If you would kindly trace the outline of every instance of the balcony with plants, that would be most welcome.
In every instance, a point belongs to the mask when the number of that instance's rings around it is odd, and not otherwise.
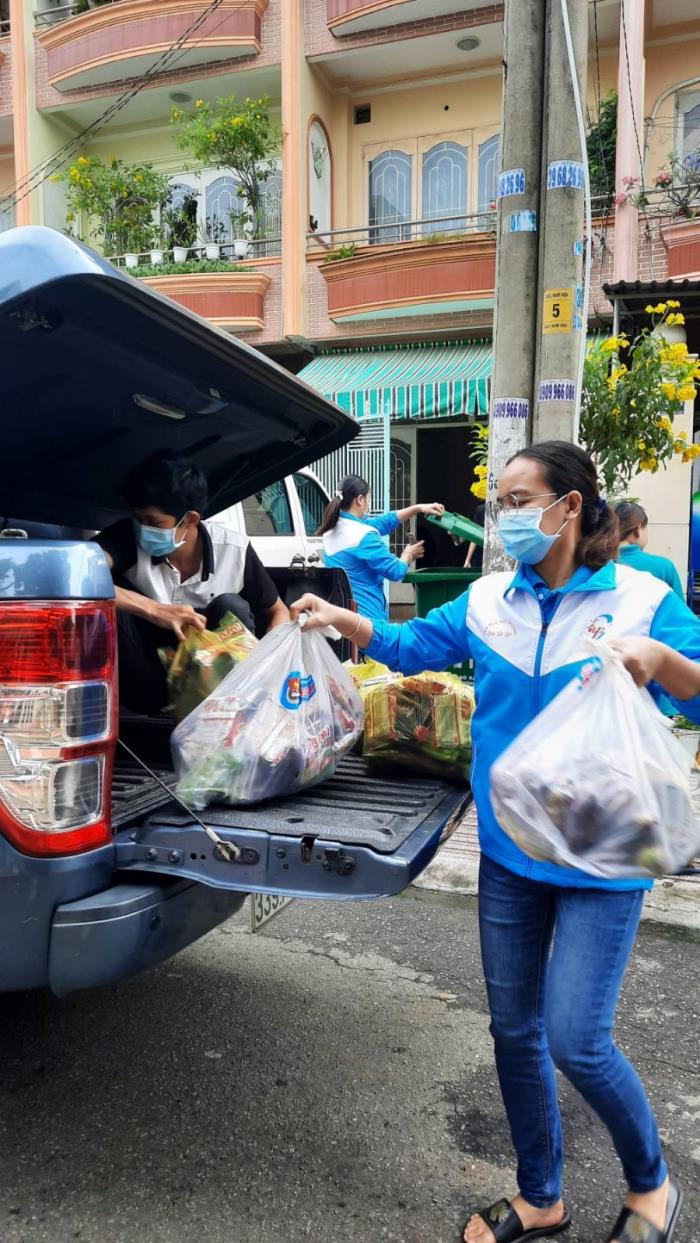
[[[184,39],[183,48],[178,57],[178,66],[195,65],[200,69],[213,62],[232,61],[261,52],[261,20],[269,0],[223,0],[220,7],[208,14],[209,0],[178,0],[178,4],[163,4],[161,0],[70,0],[56,4],[49,0],[36,0],[35,21],[37,42],[45,53],[49,85],[60,91],[83,89],[135,78],[150,70],[175,43]],[[191,32],[192,46],[186,45]]]
[[[82,156],[56,179],[66,185],[68,231],[100,249],[116,265],[192,311],[229,330],[260,332],[263,327],[265,298],[279,264],[281,238],[270,233],[266,193],[269,180],[277,174],[278,129],[271,118],[266,99],[238,101],[233,96],[211,105],[198,101],[191,114],[175,108],[172,115],[178,146],[196,159],[197,167],[220,172],[214,184],[229,186],[227,195],[213,198],[211,214],[205,215],[202,197],[182,182],[158,171],[149,163],[129,165],[118,159],[106,161],[94,156]]]
[[[500,138],[495,134],[478,143],[469,134],[435,142],[406,141],[401,149],[370,150],[366,163],[367,224],[326,231],[313,228],[308,236],[309,258],[318,268],[327,288],[328,317],[337,324],[386,319],[487,310],[493,306],[496,245],[496,185]],[[478,177],[470,179],[469,168],[477,166]]]

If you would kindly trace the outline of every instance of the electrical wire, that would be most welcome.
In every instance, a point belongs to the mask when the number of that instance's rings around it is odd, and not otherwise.
[[[169,48],[165,50],[151,66],[98,117],[17,183],[11,192],[0,199],[0,211],[8,210],[32,193],[92,137],[107,125],[141,90],[171,69],[173,64],[193,45],[192,37],[223,4],[223,0],[212,0],[208,6],[190,25]],[[213,30],[217,30],[231,14],[228,9],[223,19]],[[244,0],[236,8],[242,7]]]
[[[587,143],[583,107],[579,86],[575,54],[573,45],[567,0],[560,0],[567,55],[571,79],[584,175],[584,226],[586,238],[584,249],[583,302],[581,310],[582,327],[581,332],[581,342],[575,392],[574,425],[574,441],[578,442],[579,436],[584,364],[587,345],[588,310],[590,297],[592,222],[590,184],[587,154]]]

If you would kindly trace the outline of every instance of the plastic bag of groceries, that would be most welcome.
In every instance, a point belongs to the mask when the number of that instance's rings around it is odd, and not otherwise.
[[[287,623],[269,632],[245,662],[234,669],[202,704],[176,728],[172,736],[172,747],[178,781],[177,794],[194,809],[200,810],[212,803],[248,804],[289,794],[331,777],[340,758],[352,748],[363,728],[363,710],[360,695],[320,631],[305,631],[299,623]]]
[[[638,688],[618,657],[599,641],[577,677],[544,709],[505,751],[491,769],[491,799],[496,817],[507,834],[532,858],[580,869],[596,877],[647,877],[677,871],[686,865],[700,846],[700,829],[691,800],[689,782],[690,762],[647,690]]]
[[[199,705],[241,661],[247,658],[258,645],[258,640],[234,614],[226,613],[216,631],[201,631],[189,626],[173,657],[166,664],[170,708],[176,720],[181,721]]]
[[[473,690],[453,674],[425,672],[412,676],[404,677],[380,669],[369,679],[356,674],[365,710],[365,728],[362,750],[363,756],[375,767],[405,767],[416,773],[464,782],[468,782],[471,760],[471,718],[475,707]]]

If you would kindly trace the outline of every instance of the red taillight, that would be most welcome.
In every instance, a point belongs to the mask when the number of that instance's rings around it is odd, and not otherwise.
[[[111,779],[117,728],[116,664],[116,616],[113,602],[46,603],[3,603],[0,607],[0,828],[19,849],[33,855],[61,855],[77,853],[106,843],[111,835]]]

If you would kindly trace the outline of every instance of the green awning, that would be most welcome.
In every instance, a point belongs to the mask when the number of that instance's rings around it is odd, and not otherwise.
[[[318,355],[299,374],[302,379],[359,420],[387,417],[393,420],[422,420],[480,415],[487,418],[489,407],[489,384],[492,368],[492,344],[486,341],[471,341],[452,344],[427,344],[354,350],[340,350]]]

